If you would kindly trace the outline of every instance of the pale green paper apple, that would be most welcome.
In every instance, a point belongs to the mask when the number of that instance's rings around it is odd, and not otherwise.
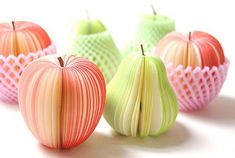
[[[72,48],[71,52],[79,56],[82,56],[87,58],[95,63],[102,71],[105,77],[106,83],[108,83],[112,78],[116,72],[121,60],[121,55],[118,49],[113,40],[111,33],[109,32],[101,21],[94,19],[85,19],[80,21],[79,21],[77,25],[76,24],[75,33],[76,34],[72,39]]]
[[[107,86],[107,92],[106,103],[105,107],[104,116],[107,121],[117,132],[127,136],[156,136],[164,132],[170,128],[175,121],[176,117],[178,113],[178,105],[176,96],[171,87],[168,81],[165,68],[163,63],[160,59],[150,56],[131,54],[123,60],[120,65],[117,72],[114,77]]]
[[[131,53],[140,51],[140,49],[139,45],[143,43],[145,44],[145,48],[146,52],[151,52],[151,49],[155,47],[158,42],[167,34],[175,30],[175,23],[173,19],[167,16],[157,14],[153,7],[152,6],[153,12],[153,14],[151,15],[144,15],[139,18],[135,32],[132,38],[126,46],[124,52],[123,56],[125,56]]]

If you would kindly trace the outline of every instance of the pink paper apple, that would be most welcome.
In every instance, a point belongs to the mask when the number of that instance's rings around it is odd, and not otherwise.
[[[48,54],[55,54],[55,47],[52,43],[48,35],[43,28],[36,24],[30,22],[20,21],[9,23],[1,23],[0,26],[0,99],[6,102],[11,103],[18,103],[17,96],[18,82],[20,74],[21,74],[27,64],[35,59]]]
[[[161,58],[165,62],[167,69],[169,79],[173,87],[176,92],[178,98],[181,111],[192,111],[200,109],[205,106],[209,103],[218,95],[221,88],[226,78],[227,72],[229,65],[229,61],[225,58],[223,50],[221,45],[217,39],[211,35],[207,33],[199,31],[195,31],[186,35],[178,32],[172,32],[167,35],[159,42],[154,51],[153,54]]]
[[[106,90],[105,81],[103,75],[97,66],[85,58],[80,58],[73,56],[64,56],[63,58],[54,56],[48,56],[39,59],[29,64],[23,72],[20,78],[19,85],[19,105],[26,124],[36,138],[44,145],[53,148],[71,148],[83,142],[91,135],[98,123],[103,112],[106,96]]]

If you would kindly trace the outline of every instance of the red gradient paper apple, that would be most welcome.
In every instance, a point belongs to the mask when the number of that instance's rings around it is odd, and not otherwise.
[[[70,148],[83,142],[91,135],[98,123],[102,115],[106,98],[106,88],[104,76],[97,66],[85,58],[80,58],[73,56],[55,57],[57,56],[48,56],[39,59],[29,64],[23,72],[20,78],[19,85],[19,106],[25,121],[27,125],[33,134],[42,144],[52,148]]]
[[[163,60],[167,63],[172,62],[175,66],[179,65],[183,65],[185,67],[189,66],[193,67],[197,67],[198,66],[202,68],[206,66],[210,67],[217,66],[218,66],[224,63],[225,59],[224,57],[224,53],[222,47],[219,42],[219,41],[209,34],[204,32],[198,31],[195,31],[191,33],[191,32],[187,35],[177,32],[170,33],[158,44],[156,53],[159,57],[159,54]]]
[[[163,38],[158,44],[155,49],[153,53],[157,56],[164,60],[167,65],[168,76],[171,83],[177,94],[180,105],[180,111],[191,111],[199,109],[203,107],[209,103],[213,98],[217,96],[226,78],[229,62],[225,57],[222,46],[216,38],[209,34],[201,31],[195,31],[188,34],[183,34],[178,32],[174,32],[170,33]]]
[[[43,28],[36,24],[30,22],[22,21],[15,21],[17,22],[5,23],[1,23],[0,26],[0,99],[6,102],[11,103],[17,103],[17,90],[19,77],[22,72],[27,64],[33,60],[42,56],[49,54],[55,54],[55,47],[51,41],[48,35]]]

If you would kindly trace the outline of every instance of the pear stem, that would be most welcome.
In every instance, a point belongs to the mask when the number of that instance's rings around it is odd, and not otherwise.
[[[157,13],[153,4],[151,5],[152,11],[155,17],[157,14]]]
[[[14,23],[16,22],[12,21],[12,26],[14,31],[15,29],[15,24]]]
[[[191,30],[188,35],[188,40],[191,40]]]
[[[60,57],[58,57],[58,61],[59,61],[61,67],[64,67],[64,62],[62,58]]]
[[[144,51],[143,45],[141,43],[140,48],[141,46],[142,55],[145,56]]]
[[[89,19],[90,21],[90,17],[89,14],[88,9],[85,10],[88,21]]]

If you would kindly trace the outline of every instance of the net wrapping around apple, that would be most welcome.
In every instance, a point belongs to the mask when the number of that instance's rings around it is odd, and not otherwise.
[[[211,35],[207,33],[199,31],[195,31],[186,35],[181,33],[175,32],[169,34],[160,41],[153,53],[158,57],[162,58],[166,65],[169,80],[177,95],[180,107],[180,111],[187,112],[198,110],[204,107],[210,103],[219,93],[221,89],[226,78],[229,66],[229,60],[224,57],[223,49],[218,40]]]
[[[0,99],[5,102],[14,104],[18,103],[17,95],[18,89],[18,81],[20,76],[26,65],[36,59],[46,55],[56,53],[56,49],[54,44],[51,41],[49,37],[45,31],[41,27],[34,23],[21,21],[12,22],[12,24],[6,23],[1,23],[0,26]]]
[[[194,69],[192,69],[192,67],[183,68],[183,66],[173,67],[172,63],[167,65],[166,67],[170,82],[175,91],[178,92],[177,95],[179,100],[180,108],[181,111],[192,111],[197,110],[202,108],[212,101],[219,93],[222,87],[227,75],[228,67],[229,69],[229,64],[228,59],[224,64],[217,67],[215,66],[211,68],[207,67],[205,67],[202,69],[198,67]]]
[[[131,53],[141,51],[139,45],[143,43],[145,46],[145,48],[146,52],[150,52],[152,48],[156,47],[155,46],[159,41],[159,40],[163,38],[166,34],[175,30],[175,24],[174,20],[169,17],[160,15],[148,15],[140,17],[135,33],[130,41],[127,45],[124,52],[124,56]]]
[[[65,56],[61,57],[53,56],[48,56],[35,60],[26,67],[21,76],[19,82],[19,106],[24,119],[28,127],[35,137],[44,145],[53,148],[70,148],[80,144],[86,140],[91,135],[98,123],[102,115],[106,97],[106,87],[104,77],[99,68],[92,62],[84,58],[80,58],[73,56]]]
[[[73,52],[78,55],[81,56],[85,57],[97,64],[98,66],[102,71],[105,77],[106,83],[108,83],[112,77],[113,77],[116,72],[121,60],[121,55],[117,47],[114,42],[111,34],[99,20],[92,20],[88,19],[86,20],[80,21],[77,27],[76,28],[76,35],[72,37],[71,36],[72,46],[72,52]]]
[[[148,135],[155,136],[165,132],[165,131],[169,129],[174,122],[176,118],[178,111],[177,99],[169,83],[166,75],[166,71],[164,65],[161,60],[154,57],[132,54],[131,54],[124,58],[119,67],[117,72],[114,77],[107,86],[107,96],[104,114],[104,116],[107,121],[117,132],[127,136],[139,136],[143,137]]]

